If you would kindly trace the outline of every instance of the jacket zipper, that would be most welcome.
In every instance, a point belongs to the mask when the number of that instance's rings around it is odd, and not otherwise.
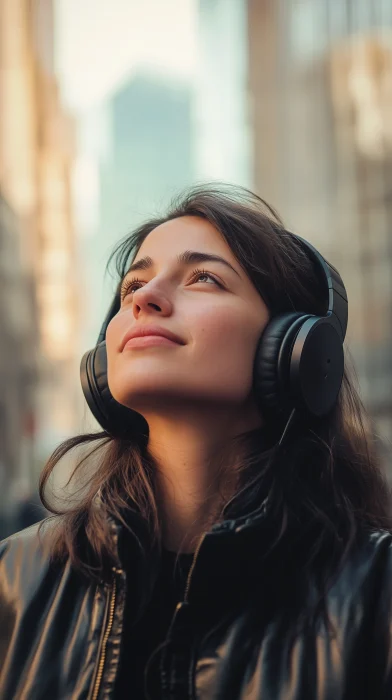
[[[106,656],[106,650],[107,644],[113,624],[117,585],[116,578],[114,575],[113,584],[111,590],[109,604],[109,613],[106,627],[103,638],[98,666],[97,674],[94,685],[93,693],[90,700],[97,700],[102,680],[104,667]]]

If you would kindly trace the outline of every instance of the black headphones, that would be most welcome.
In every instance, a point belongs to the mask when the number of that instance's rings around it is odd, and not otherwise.
[[[281,424],[293,410],[314,417],[322,417],[330,412],[338,398],[344,371],[344,358],[343,343],[346,333],[348,317],[348,304],[345,286],[337,270],[308,242],[294,234],[290,234],[298,241],[325,281],[326,297],[328,308],[325,317],[298,312],[282,313],[272,318],[263,332],[256,351],[254,366],[254,389],[257,402],[266,422]],[[106,332],[108,324],[120,309],[120,294],[118,290],[102,325],[96,346],[83,355],[80,369],[82,389],[90,410],[102,428],[114,437],[131,437],[137,435],[146,435],[146,422],[140,414],[118,403],[110,393],[107,378]]]

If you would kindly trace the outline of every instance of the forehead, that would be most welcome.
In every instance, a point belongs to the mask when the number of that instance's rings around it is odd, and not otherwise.
[[[202,252],[220,254],[230,261],[238,263],[229,246],[219,231],[208,221],[195,216],[186,216],[165,222],[151,231],[142,244],[136,256],[135,260],[145,256],[150,256],[155,261],[166,260],[175,256],[184,250],[190,249]]]

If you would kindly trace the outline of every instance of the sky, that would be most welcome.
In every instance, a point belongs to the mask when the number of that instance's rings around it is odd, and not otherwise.
[[[138,66],[151,67],[156,72],[161,71],[174,78],[187,79],[194,73],[196,62],[196,0],[55,0],[56,24],[56,67],[65,103],[75,113],[85,112],[102,101]]]

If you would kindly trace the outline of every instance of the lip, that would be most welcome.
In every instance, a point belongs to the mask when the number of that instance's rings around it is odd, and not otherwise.
[[[134,346],[144,346],[148,344],[147,335],[152,343],[154,336],[159,337],[180,345],[184,345],[185,343],[182,338],[181,338],[167,329],[156,326],[141,326],[139,327],[134,327],[127,332],[121,342],[120,351],[122,351],[129,341],[137,338],[141,339],[146,338],[146,341],[135,342]]]

